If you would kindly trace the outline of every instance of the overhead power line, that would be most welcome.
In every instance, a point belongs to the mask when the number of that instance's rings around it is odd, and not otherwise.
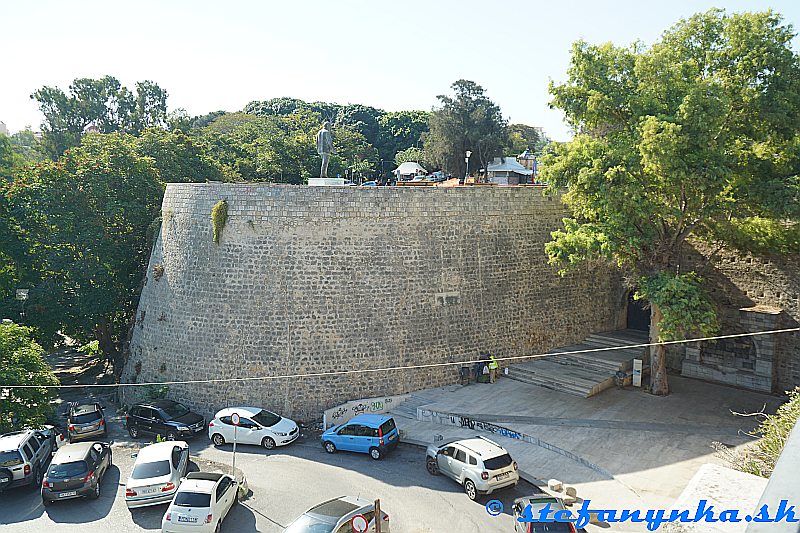
[[[97,384],[82,385],[78,384],[66,385],[28,385],[0,384],[0,389],[23,389],[44,388],[55,389],[137,387],[159,385],[176,385],[245,382],[321,377],[420,369],[441,367],[470,365],[480,362],[490,362],[489,358],[460,361],[374,368],[356,369],[338,371],[286,374],[281,375],[189,380],[135,383]],[[800,331],[800,327],[793,328],[706,337],[656,343],[645,343],[576,350],[571,351],[549,352],[539,354],[503,357],[495,357],[495,361],[509,361],[575,354],[603,352],[622,349],[641,348],[664,345],[670,345],[774,334]]]

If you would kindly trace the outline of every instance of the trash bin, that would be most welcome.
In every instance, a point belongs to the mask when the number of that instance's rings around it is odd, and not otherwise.
[[[470,382],[470,369],[469,365],[462,365],[460,368],[460,381],[461,385],[468,385]]]

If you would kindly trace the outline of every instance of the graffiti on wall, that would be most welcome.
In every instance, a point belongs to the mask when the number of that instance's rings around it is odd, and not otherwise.
[[[397,396],[367,399],[354,401],[326,410],[324,414],[324,424],[326,429],[331,426],[344,423],[356,416],[362,414],[382,414],[388,412],[408,397],[404,395],[402,396]]]

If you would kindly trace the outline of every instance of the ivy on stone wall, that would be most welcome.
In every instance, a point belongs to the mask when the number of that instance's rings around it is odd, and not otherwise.
[[[213,229],[213,238],[215,243],[219,244],[223,230],[227,220],[228,215],[227,210],[228,205],[226,200],[222,199],[216,203],[212,209],[211,214]]]

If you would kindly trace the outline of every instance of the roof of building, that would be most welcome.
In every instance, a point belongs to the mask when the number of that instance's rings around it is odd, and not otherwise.
[[[512,172],[523,175],[532,175],[533,171],[525,168],[524,166],[517,162],[514,157],[496,157],[492,162],[487,165],[487,172]]]
[[[415,174],[419,172],[427,173],[427,170],[416,162],[404,162],[396,169],[392,172],[399,175],[404,175]]]

